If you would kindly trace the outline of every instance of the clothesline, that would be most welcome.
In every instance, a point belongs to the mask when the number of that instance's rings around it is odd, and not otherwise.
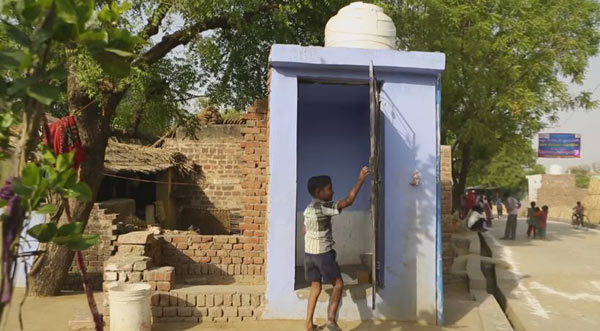
[[[128,180],[135,181],[151,183],[160,184],[167,184],[185,186],[199,186],[199,185],[195,183],[191,183],[171,182],[163,181],[149,180],[130,177],[116,175],[112,174],[104,173],[105,176]]]

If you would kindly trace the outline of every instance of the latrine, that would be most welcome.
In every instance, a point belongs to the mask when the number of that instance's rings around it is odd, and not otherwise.
[[[333,232],[338,258],[346,285],[339,318],[352,319],[378,318],[400,320],[425,320],[432,323],[441,321],[442,315],[439,131],[440,75],[445,65],[445,54],[347,48],[305,47],[293,45],[273,45],[270,55],[269,113],[270,119],[270,174],[266,288],[267,308],[263,318],[303,318],[306,306],[306,292],[302,268],[303,260],[302,212],[310,200],[306,185],[309,176],[325,174],[332,176],[336,199],[343,198],[355,181],[361,166],[369,165],[373,174],[352,207],[333,219]],[[371,268],[368,282],[358,281],[356,272],[366,264]],[[317,314],[325,318],[327,300],[318,302]]]

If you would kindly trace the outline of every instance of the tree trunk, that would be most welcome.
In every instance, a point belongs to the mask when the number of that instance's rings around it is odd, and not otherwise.
[[[460,198],[464,191],[466,187],[466,182],[470,168],[471,158],[471,143],[467,143],[460,146],[461,153],[461,157],[460,170],[456,169],[453,164],[453,177],[454,181],[453,194],[453,200],[455,203],[455,207],[460,207]]]
[[[80,166],[79,179],[90,186],[93,199],[89,202],[85,202],[74,199],[69,200],[73,220],[87,223],[88,218],[99,189],[103,176],[105,152],[110,132],[110,124],[115,111],[125,92],[121,91],[113,91],[103,95],[102,109],[95,103],[90,106],[91,100],[85,90],[77,85],[74,75],[70,74],[68,78],[68,100],[70,112],[89,106],[77,114],[77,124],[86,159]],[[57,295],[60,291],[73,260],[74,252],[70,251],[65,247],[48,244],[46,253],[41,256],[34,266],[30,278],[30,294],[36,296],[48,296]],[[64,216],[58,224],[66,222]]]
[[[137,138],[139,133],[139,128],[141,124],[142,119],[145,108],[145,104],[141,103],[135,110],[134,114],[133,123],[133,136]]]

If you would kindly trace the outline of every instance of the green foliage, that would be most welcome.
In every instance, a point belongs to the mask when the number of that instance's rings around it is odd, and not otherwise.
[[[15,114],[9,110],[5,112],[0,112],[0,160],[8,158],[10,156],[9,152],[10,146],[10,129],[16,121]]]
[[[77,181],[76,174],[73,168],[73,152],[59,155],[55,157],[51,151],[47,150],[44,154],[40,165],[29,163],[22,169],[21,177],[13,178],[13,187],[16,193],[21,199],[21,206],[30,216],[33,211],[42,214],[47,214],[56,212],[56,206],[49,204],[42,204],[44,198],[50,193],[57,193],[64,197],[76,198],[85,201],[91,201],[91,191],[87,184]],[[83,223],[79,222],[66,224],[57,229],[56,224],[51,222],[38,225],[31,228],[28,233],[41,242],[53,242],[60,245],[66,245],[72,250],[83,250],[96,243],[97,235],[83,235]]]
[[[230,106],[236,109],[244,109],[255,100],[264,98],[266,94],[266,80],[269,50],[273,43],[281,43],[305,45],[324,45],[324,28],[327,20],[352,0],[304,0],[275,2],[269,11],[263,11],[245,20],[244,14],[258,7],[265,6],[269,1],[242,1],[228,0],[226,1],[216,1],[211,5],[206,5],[209,1],[188,6],[183,13],[192,17],[211,12],[219,13],[227,11],[230,18],[231,29],[220,29],[211,34],[198,39],[193,46],[195,60],[204,74],[201,78],[200,85],[206,87],[208,96],[213,104]]]
[[[401,49],[440,52],[446,53],[446,69],[442,76],[442,143],[453,145],[455,183],[461,186],[471,170],[504,158],[501,154],[507,152],[505,145],[517,140],[529,140],[545,126],[545,120],[553,121],[558,111],[569,109],[590,109],[596,106],[588,92],[571,95],[567,85],[569,80],[582,83],[589,58],[598,52],[600,12],[600,4],[594,0],[560,0],[551,2],[538,0],[478,0],[474,1],[420,0],[398,1],[378,1],[397,24],[398,44]],[[517,178],[508,182],[511,186],[519,184]],[[531,162],[528,157],[522,162]]]
[[[524,140],[519,144],[505,144],[494,156],[490,161],[478,160],[473,163],[473,168],[468,178],[467,184],[468,186],[481,184],[500,188],[520,190],[526,189],[527,185],[527,181],[526,176],[532,174],[532,170],[540,171],[544,171],[543,166],[535,165],[535,152],[528,141]]]
[[[575,181],[575,183],[576,187],[581,188],[587,189],[589,186],[591,180],[591,176],[587,175],[589,176],[576,176]]]
[[[584,166],[576,166],[578,167],[573,167],[569,168],[569,173],[571,174],[575,174],[575,183],[576,187],[581,188],[585,188],[586,190],[589,186],[591,180],[590,167]]]
[[[16,1],[3,2],[1,9],[3,15],[0,24],[0,35],[8,40],[0,49],[0,67],[5,73],[0,80],[0,107],[5,111],[11,109],[11,104],[31,98],[46,106],[58,100],[64,88],[67,71],[53,62],[56,43],[72,49],[80,47],[86,50],[100,65],[105,72],[115,77],[122,77],[128,75],[131,52],[140,43],[140,39],[125,30],[115,27],[116,21],[127,5],[112,5],[99,11],[105,15],[93,15],[95,0],[80,0],[34,1],[30,0]]]
[[[73,152],[59,155],[55,158],[51,151],[45,151],[43,160],[40,165],[30,162],[22,169],[21,176],[13,179],[13,186],[16,192],[21,198],[21,204],[24,209],[28,211],[37,211],[46,195],[50,192],[58,193],[65,197],[72,198],[76,198],[83,201],[91,201],[91,190],[85,183],[77,182],[77,175],[72,167],[74,154]],[[51,212],[49,205],[45,205],[39,213],[47,213]]]
[[[233,109],[229,108],[231,109],[227,109],[221,113],[222,118],[225,120],[231,119],[232,120],[236,120],[241,119],[243,114],[242,113],[240,110]]]
[[[82,222],[71,223],[65,224],[58,228],[55,223],[45,223],[34,226],[27,233],[42,243],[53,242],[58,245],[66,245],[70,250],[77,251],[84,250],[96,244],[99,237],[98,235],[93,235],[83,234],[84,226]]]
[[[161,60],[146,70],[135,68],[132,73],[127,79],[129,86],[128,92],[117,108],[117,113],[113,121],[113,127],[131,132],[135,135],[157,137],[161,136],[173,126],[180,126],[193,131],[199,124],[195,115],[187,110],[185,106],[189,101],[194,100],[197,96],[192,93],[199,78],[199,74],[191,64],[183,59],[177,58]]]
[[[542,174],[546,174],[546,170],[544,166],[540,164],[536,164],[530,169],[526,170],[526,174],[529,175],[535,175]]]

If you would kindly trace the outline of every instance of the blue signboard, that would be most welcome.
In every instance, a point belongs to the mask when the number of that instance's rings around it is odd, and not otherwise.
[[[579,158],[581,155],[581,138],[580,134],[553,133],[539,134],[538,157],[543,158]]]

